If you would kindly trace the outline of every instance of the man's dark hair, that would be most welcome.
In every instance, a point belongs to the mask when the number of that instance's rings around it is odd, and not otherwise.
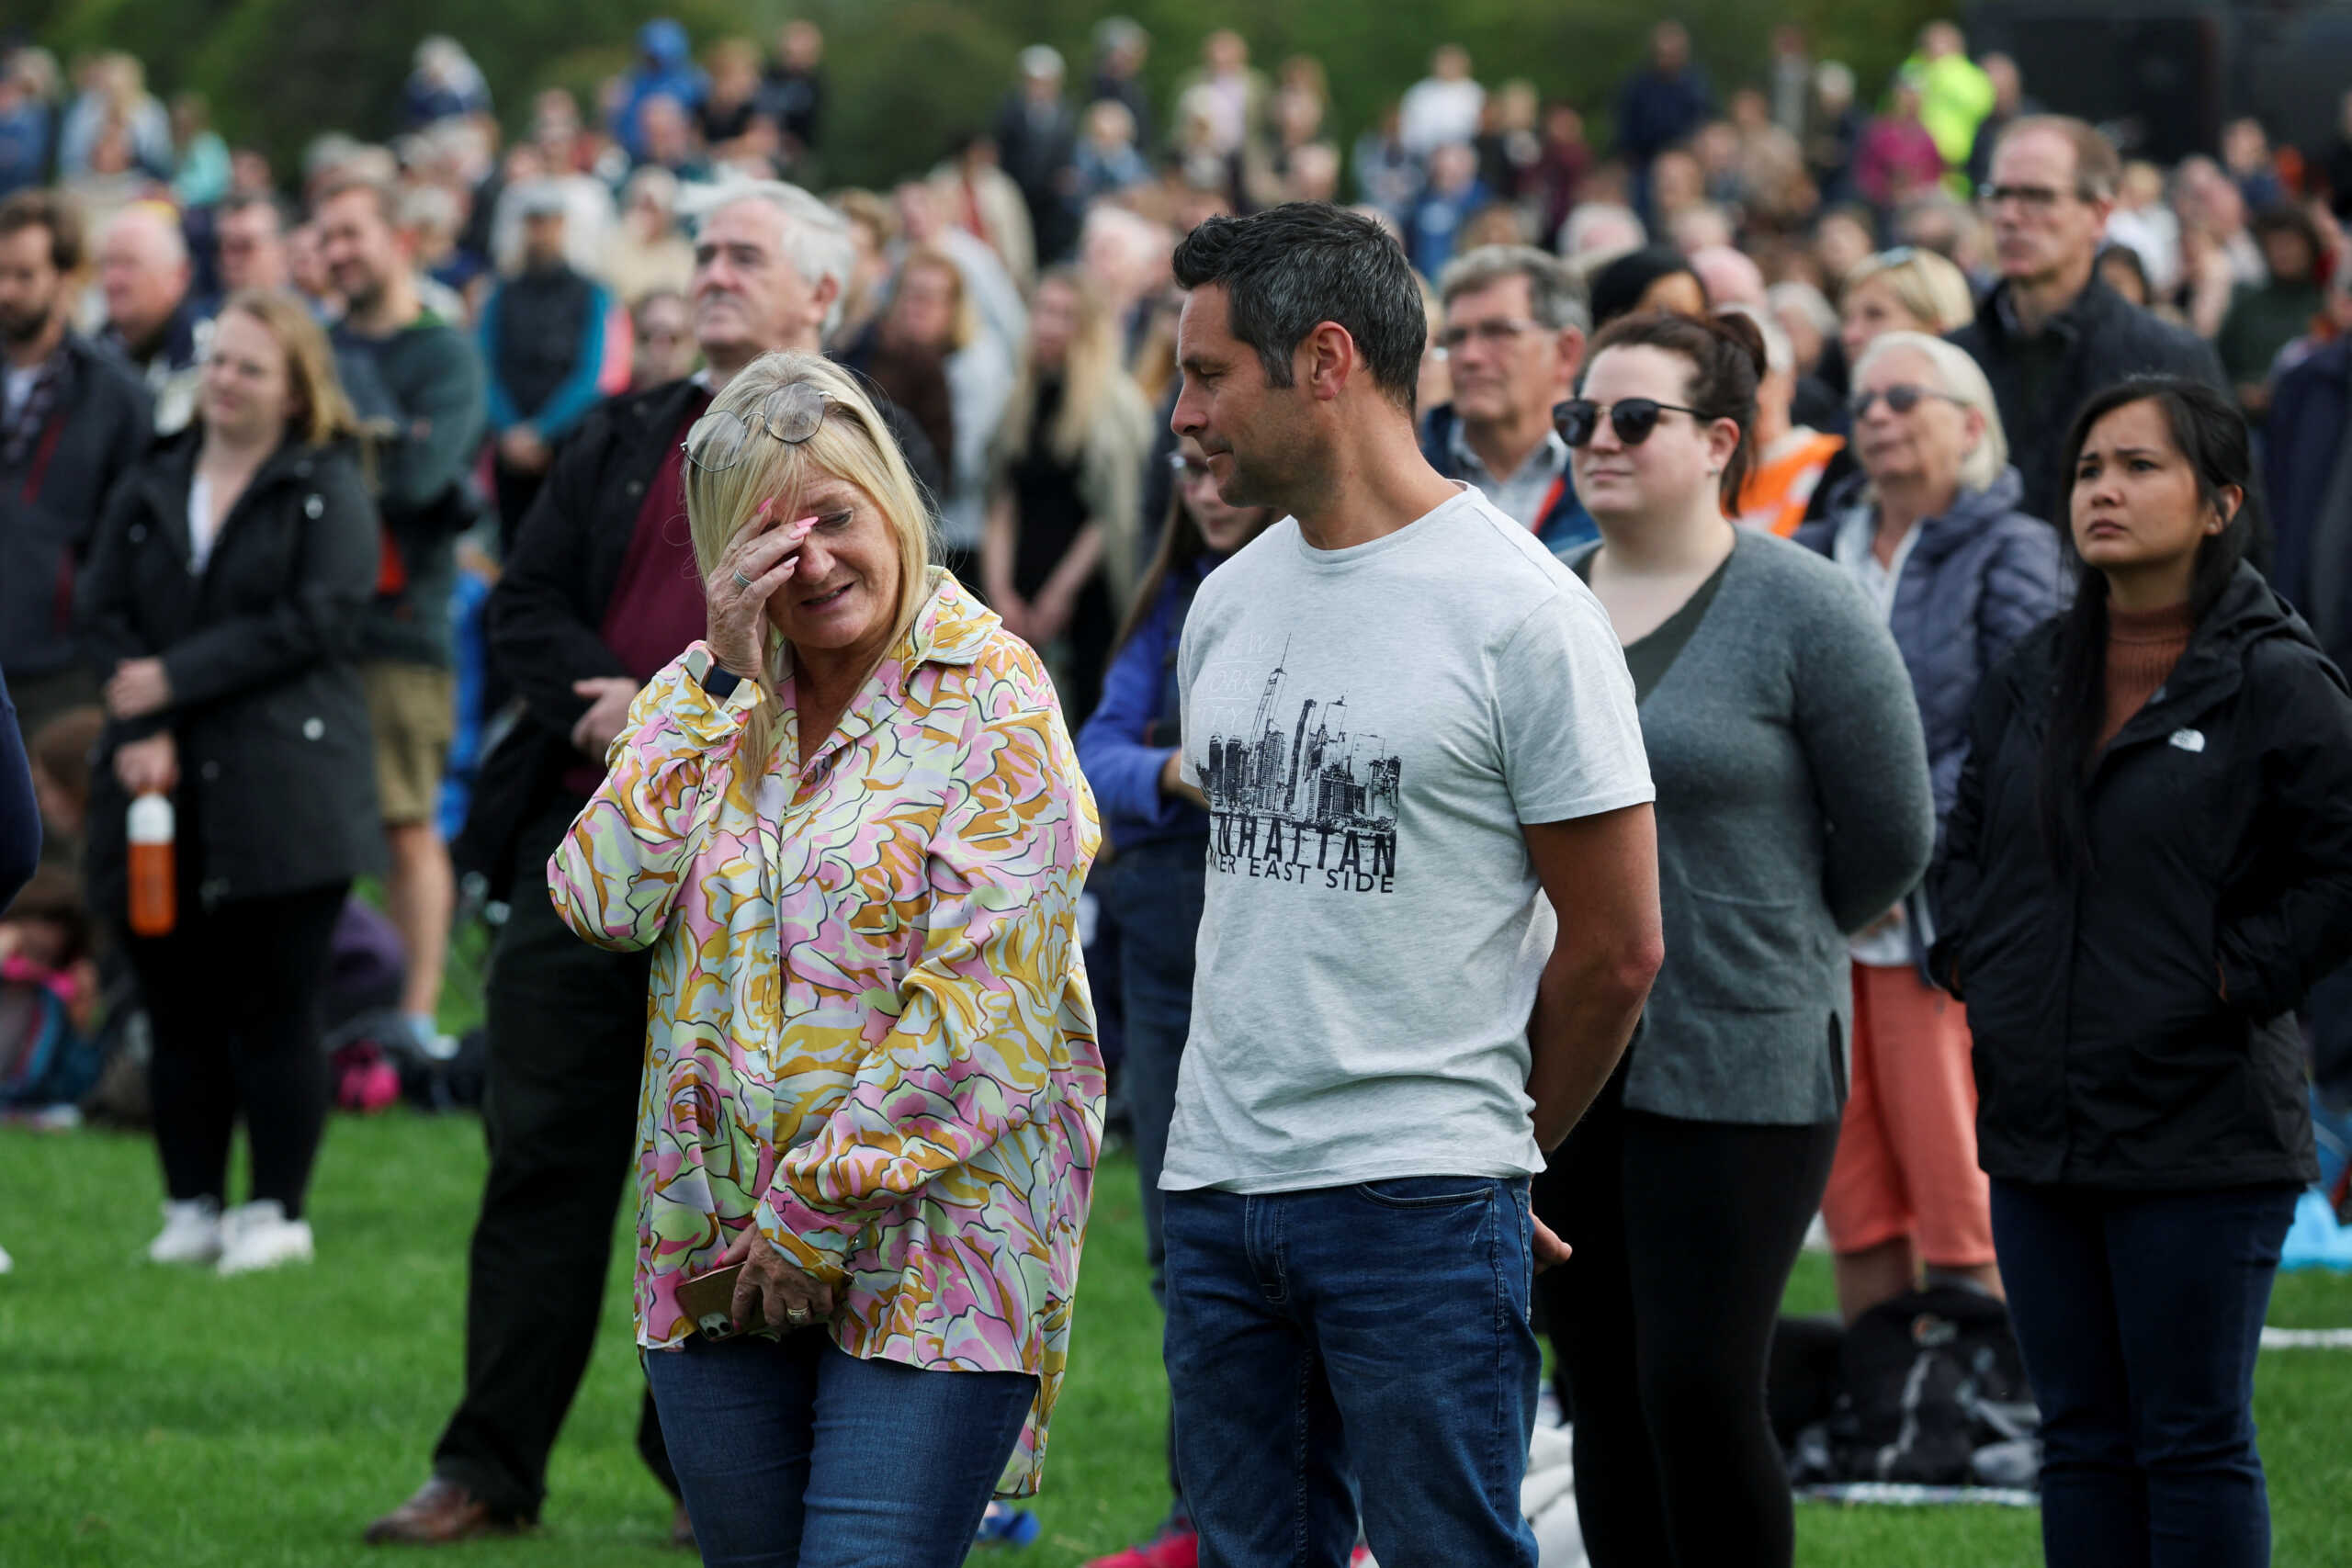
[[[2257,242],[2274,233],[2290,234],[2304,243],[2314,266],[2326,254],[2327,247],[2314,220],[2303,208],[2291,202],[2282,202],[2267,208],[2256,215],[2249,224],[2250,231]]]
[[[1349,333],[1381,392],[1408,412],[1412,411],[1428,331],[1420,288],[1400,246],[1374,220],[1323,203],[1289,203],[1244,218],[1219,217],[1204,221],[1180,243],[1173,256],[1174,279],[1185,289],[1217,284],[1227,290],[1230,333],[1257,352],[1270,386],[1293,386],[1293,355],[1300,342],[1321,322],[1331,321]]]
[[[80,270],[85,257],[85,227],[78,209],[70,198],[53,189],[19,189],[0,202],[0,236],[9,236],[28,229],[42,229],[48,236],[51,265],[61,275],[72,276]]]

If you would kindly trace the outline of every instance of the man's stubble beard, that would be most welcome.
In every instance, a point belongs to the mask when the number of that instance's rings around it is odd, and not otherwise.
[[[0,343],[12,349],[25,347],[36,342],[48,331],[55,313],[53,303],[28,315],[0,310]]]

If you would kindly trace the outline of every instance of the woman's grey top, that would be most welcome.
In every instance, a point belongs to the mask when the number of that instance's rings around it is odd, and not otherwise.
[[[1846,938],[1898,902],[1925,874],[1935,837],[1935,814],[1922,734],[1909,676],[1884,623],[1845,573],[1811,551],[1764,534],[1742,529],[1712,603],[1638,709],[1655,784],[1666,954],[1627,1066],[1627,1106],[1684,1120],[1798,1125],[1837,1119],[1846,1096],[1851,988]]]

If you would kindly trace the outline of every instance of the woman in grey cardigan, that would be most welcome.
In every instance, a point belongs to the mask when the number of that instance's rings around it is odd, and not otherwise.
[[[1732,526],[1724,513],[1747,468],[1763,346],[1751,321],[1645,314],[1617,322],[1596,338],[1579,396],[1559,411],[1579,494],[1601,528],[1601,545],[1571,564],[1593,586],[1625,644],[1655,781],[1667,953],[1642,1029],[1617,1072],[1537,1187],[1538,1210],[1575,1251],[1540,1281],[1574,1414],[1577,1493],[1586,1542],[1596,1568],[1786,1566],[1794,1530],[1784,1470],[1763,1405],[1765,1363],[1782,1291],[1830,1170],[1845,1094],[1851,990],[1845,940],[1904,896],[1927,869],[1935,828],[1928,766],[1909,678],[1882,618],[1836,567],[1795,545]]]

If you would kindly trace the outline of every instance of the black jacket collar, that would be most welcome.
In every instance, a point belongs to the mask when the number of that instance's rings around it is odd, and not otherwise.
[[[201,444],[201,426],[193,425],[159,442],[139,477],[139,492],[154,515],[155,522],[183,563],[193,558],[187,512],[189,492]],[[264,461],[222,523],[222,536],[235,520],[281,484],[297,483],[311,479],[323,454],[331,450],[288,438]]]
[[[2091,335],[2130,309],[2129,303],[2094,273],[2087,285],[2071,302],[2046,321],[2041,332],[2054,334],[2070,344]],[[2001,346],[2007,347],[2039,334],[2022,334],[2013,327],[2011,299],[2014,285],[2005,281],[1986,296],[1977,313],[1980,328]]]
[[[2236,693],[2244,684],[2248,659],[2257,646],[2275,639],[2305,648],[2340,688],[2352,689],[2325,656],[2315,635],[2302,618],[2252,565],[2242,563],[2212,608],[2199,620],[2182,656],[2165,682],[2109,745],[2109,754],[2151,737],[2165,736]],[[2030,717],[2037,731],[2046,723],[2056,668],[2056,643],[2064,620],[2063,615],[2033,631],[2019,646],[2007,671],[2013,712]]]

